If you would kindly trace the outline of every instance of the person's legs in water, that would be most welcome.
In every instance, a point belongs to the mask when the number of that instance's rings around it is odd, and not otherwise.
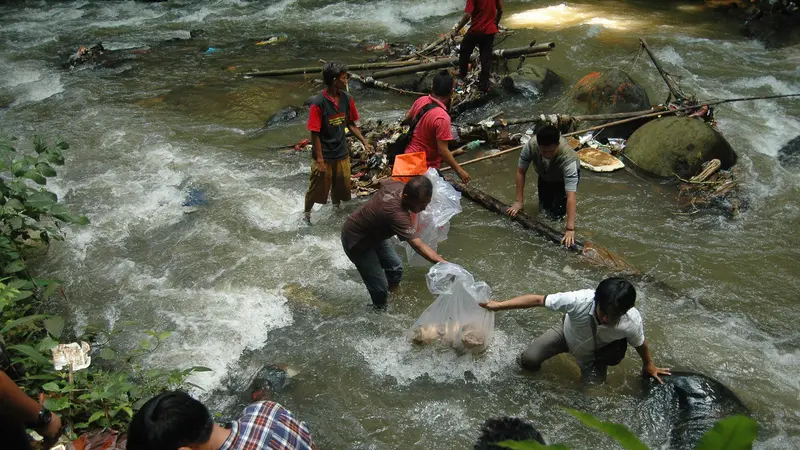
[[[370,295],[373,305],[379,309],[384,309],[387,305],[388,290],[389,284],[377,253],[375,249],[369,249],[365,251],[353,252],[344,251],[346,254],[355,265]]]
[[[479,89],[484,92],[489,92],[490,80],[492,64],[492,56],[494,39],[495,35],[493,34],[489,34],[487,35],[481,35],[479,46],[481,70],[479,78]]]
[[[563,181],[549,183],[539,178],[537,185],[538,195],[540,210],[547,213],[553,220],[560,220],[564,218],[566,214],[566,193]]]
[[[465,78],[468,73],[468,68],[471,56],[474,50],[478,45],[478,41],[475,34],[468,32],[464,37],[460,46],[459,61],[459,72],[458,76],[461,78]]]
[[[596,386],[605,383],[607,376],[608,366],[597,361],[579,361],[578,364],[581,371],[581,383],[588,386]]]
[[[388,288],[389,292],[394,292],[398,288],[401,281],[404,269],[402,260],[396,252],[389,239],[388,239],[381,242],[376,248],[376,253],[380,262],[381,267],[384,271],[388,284]]]
[[[312,159],[311,164],[311,172],[309,180],[309,187],[306,193],[305,198],[304,212],[303,219],[306,224],[311,225],[311,211],[315,203],[326,204],[331,189],[333,164],[326,162],[324,173],[320,170],[316,161]]]
[[[563,327],[563,323],[560,322],[537,338],[519,357],[518,362],[524,369],[535,372],[540,370],[542,363],[546,360],[561,353],[565,353],[569,351],[564,334]]]
[[[330,197],[334,208],[340,208],[342,202],[350,201],[352,197],[351,190],[351,174],[350,159],[349,156],[342,160],[332,162],[330,166],[332,170],[332,177]]]

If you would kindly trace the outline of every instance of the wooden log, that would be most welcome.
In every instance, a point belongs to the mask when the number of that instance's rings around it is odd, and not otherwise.
[[[689,181],[691,183],[703,182],[707,180],[710,176],[717,172],[721,167],[721,163],[719,159],[712,159],[702,171],[698,174],[692,177]]]
[[[250,72],[240,73],[241,76],[258,77],[266,77],[305,74],[311,73],[318,74],[322,71],[322,67],[318,66],[310,66],[308,67],[303,67]],[[364,70],[402,67],[416,65],[420,64],[420,61],[414,60],[406,61],[395,61],[376,63],[369,63],[346,65],[349,71],[354,70]]]
[[[375,72],[371,77],[377,79],[410,74],[418,72],[422,72],[454,66],[458,63],[458,57],[451,57],[437,60],[437,61]],[[547,43],[538,45],[517,48],[496,50],[492,53],[497,57],[508,59],[525,55],[533,57],[540,56],[545,56],[555,47],[555,43]],[[472,60],[477,59],[473,54]]]
[[[428,94],[419,92],[406,90],[402,89],[390,84],[374,79],[370,77],[364,78],[359,75],[354,73],[349,73],[350,77],[354,78],[362,83],[366,86],[374,87],[393,91],[402,94],[420,96],[424,96]]]

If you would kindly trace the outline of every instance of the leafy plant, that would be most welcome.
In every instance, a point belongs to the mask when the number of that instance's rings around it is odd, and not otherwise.
[[[694,450],[750,450],[758,434],[759,425],[752,419],[742,415],[734,415],[720,420],[702,436]],[[571,409],[566,410],[577,418],[585,425],[603,432],[614,439],[623,449],[640,450],[648,450],[647,446],[643,443],[624,425],[599,420],[590,414]],[[535,441],[504,441],[495,445],[514,450],[533,450],[550,449],[569,450],[563,444],[545,445]]]

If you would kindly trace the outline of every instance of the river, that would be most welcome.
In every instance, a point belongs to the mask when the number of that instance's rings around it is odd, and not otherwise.
[[[175,0],[157,4],[108,1],[32,2],[0,5],[0,107],[0,131],[30,142],[34,133],[62,137],[71,144],[66,164],[49,186],[75,211],[91,218],[90,226],[67,228],[66,239],[38,261],[40,273],[65,280],[68,299],[57,304],[78,334],[88,323],[123,329],[121,343],[137,343],[149,329],[175,332],[147,363],[159,367],[207,366],[215,370],[192,377],[213,409],[231,408],[226,392],[234,392],[264,364],[286,363],[300,372],[277,399],[309,424],[322,449],[470,449],[485,418],[502,415],[530,418],[548,440],[582,448],[614,448],[612,441],[578,424],[563,408],[573,407],[625,424],[655,448],[665,445],[665,432],[651,426],[640,411],[636,354],[611,371],[607,387],[597,392],[580,392],[576,365],[560,355],[534,377],[518,371],[514,359],[529,342],[559,319],[557,314],[534,310],[499,313],[491,350],[478,359],[409,347],[403,333],[434,299],[424,286],[425,267],[408,267],[404,285],[386,314],[370,311],[368,295],[338,242],[341,222],[360,202],[354,201],[338,212],[327,206],[315,212],[313,228],[299,225],[309,170],[307,156],[268,149],[307,137],[303,122],[297,122],[260,134],[252,133],[281,105],[300,105],[316,88],[304,78],[241,79],[234,72],[317,64],[319,59],[357,62],[371,57],[359,42],[389,40],[422,44],[457,22],[462,0],[354,0],[208,1]],[[647,283],[639,284],[637,301],[657,365],[705,373],[725,383],[749,406],[762,428],[758,448],[800,448],[800,251],[798,247],[800,175],[777,164],[777,149],[800,132],[800,101],[770,100],[723,105],[716,112],[718,126],[739,154],[748,208],[735,220],[713,214],[677,215],[675,187],[622,171],[611,175],[584,173],[578,197],[578,236],[603,244],[681,293],[678,299]],[[702,8],[698,2],[625,2],[594,0],[559,5],[548,1],[506,1],[504,23],[516,32],[503,46],[552,41],[558,45],[548,61],[539,61],[563,77],[567,86],[590,71],[621,67],[647,88],[654,104],[666,98],[667,89],[646,57],[634,62],[639,37],[644,37],[685,91],[707,99],[800,93],[800,54],[797,47],[770,51],[738,34],[736,23]],[[466,200],[440,252],[491,285],[497,298],[594,287],[607,273]],[[150,51],[110,68],[64,71],[59,64],[79,46],[100,42],[110,50],[149,47]],[[506,201],[513,199],[515,155],[470,166],[474,185]],[[399,118],[413,99],[381,91],[353,90],[362,117]],[[508,118],[546,110],[558,100],[557,93],[540,99],[488,105],[473,114],[484,118],[502,108]],[[191,188],[202,190],[210,202],[192,211],[181,206]],[[188,36],[191,29],[203,29],[208,40],[161,43]],[[276,33],[286,33],[287,41],[266,47],[254,43]]]

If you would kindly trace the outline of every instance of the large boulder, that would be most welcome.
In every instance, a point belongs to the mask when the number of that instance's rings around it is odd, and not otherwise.
[[[532,64],[526,62],[524,65],[517,70],[510,73],[502,80],[503,87],[514,93],[520,93],[534,97],[542,95],[549,89],[562,83],[561,78],[554,72],[548,68]]]
[[[800,168],[800,136],[797,136],[781,148],[778,152],[778,160],[784,167]]]
[[[614,69],[603,72],[593,72],[580,79],[563,98],[555,105],[554,110],[559,113],[575,115],[593,115],[619,113],[638,111],[650,109],[651,104],[645,89],[623,71],[618,69]],[[604,130],[602,135],[605,139],[613,137],[627,138],[643,123],[636,121],[610,127]]]
[[[744,35],[760,40],[769,49],[786,47],[800,44],[800,3],[794,0],[761,0],[755,3],[754,11],[750,11],[750,18],[745,23],[742,30]]]
[[[694,118],[670,116],[651,121],[635,131],[627,142],[624,155],[632,163],[643,172],[651,176],[671,178],[677,175],[687,180],[700,171],[704,162],[716,159],[720,160],[722,169],[729,169],[737,162],[737,155],[721,133],[700,119]]]

